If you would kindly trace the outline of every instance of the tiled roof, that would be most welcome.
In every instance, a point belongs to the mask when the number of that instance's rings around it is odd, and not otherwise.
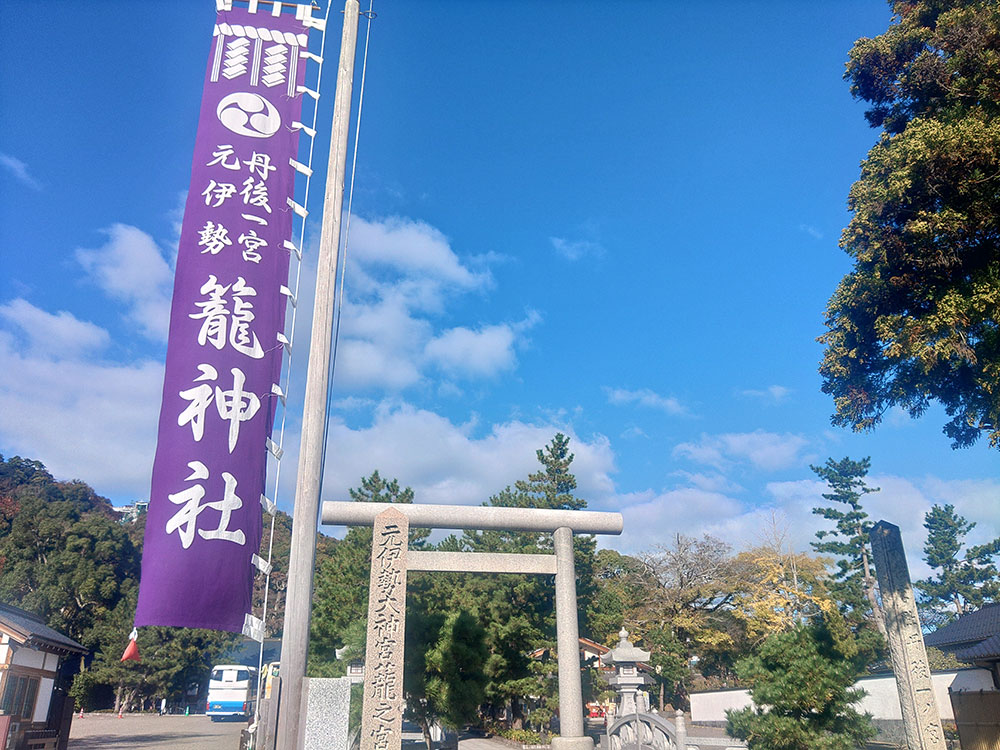
[[[983,606],[978,610],[962,615],[955,621],[927,635],[924,639],[926,645],[938,647],[967,643],[974,643],[984,640],[1000,633],[1000,602]]]
[[[955,652],[955,658],[963,662],[969,663],[980,660],[991,660],[1000,657],[1000,633],[999,633],[971,647]]]
[[[81,653],[88,653],[88,649],[64,635],[45,625],[41,618],[34,614],[6,604],[0,604],[0,626],[9,631],[15,641],[45,650]]]

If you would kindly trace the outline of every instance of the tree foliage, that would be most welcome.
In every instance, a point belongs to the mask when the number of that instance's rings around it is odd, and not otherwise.
[[[555,644],[554,582],[549,577],[506,575],[468,578],[468,589],[485,630],[489,655],[486,665],[488,680],[485,690],[487,710],[493,716],[505,715],[510,727],[520,729],[526,721],[537,729],[546,729],[553,717],[557,699],[554,662],[549,658],[531,659],[528,652],[551,653]],[[535,452],[541,468],[490,498],[486,504],[493,506],[579,510],[586,507],[586,500],[575,496],[576,480],[570,468],[574,457],[569,448],[569,437],[557,433],[548,445]],[[466,533],[456,542],[462,550],[482,552],[552,553],[552,537],[546,533],[484,531]],[[590,536],[577,536],[573,538],[579,609],[584,616],[579,628],[584,635],[590,632],[586,614],[594,610],[591,605],[596,589],[594,578],[595,539]],[[534,696],[539,699],[526,717],[524,709],[524,696]]]
[[[755,654],[739,662],[737,668],[742,678],[751,684],[750,693],[755,705],[744,709],[727,711],[727,732],[732,736],[746,741],[750,750],[855,750],[876,734],[869,714],[859,714],[852,706],[865,692],[852,686],[865,668],[866,656],[859,649],[846,623],[834,609],[827,606],[825,616],[808,625],[797,625],[789,631],[770,635]]]
[[[139,553],[107,501],[81,482],[56,482],[40,463],[15,457],[5,461],[0,456],[0,599],[39,614],[49,625],[87,646],[92,647],[91,630],[108,615],[128,589],[128,581],[138,579]]]
[[[820,530],[815,534],[820,541],[810,543],[817,552],[837,556],[836,569],[829,587],[834,598],[841,603],[843,611],[856,622],[867,613],[873,620],[880,634],[885,637],[885,621],[878,596],[869,538],[869,534],[873,525],[862,506],[863,496],[880,490],[867,486],[865,479],[870,468],[870,459],[866,457],[858,461],[846,457],[838,461],[829,458],[823,466],[810,466],[811,470],[826,483],[830,491],[821,496],[836,505],[813,508],[813,513],[834,522],[834,528]]]
[[[960,615],[994,600],[1000,595],[1000,585],[995,557],[1000,553],[1000,538],[985,544],[965,548],[964,538],[976,525],[956,513],[951,504],[933,506],[925,515],[924,525],[929,533],[924,547],[925,559],[936,575],[914,583],[924,595],[922,605],[940,613]]]
[[[446,615],[442,613],[430,614],[419,610],[408,616],[404,681],[408,718],[417,722],[422,728],[428,750],[434,750],[429,727],[436,721],[453,730],[459,730],[465,725],[477,721],[479,707],[484,700],[486,679],[484,669],[487,653],[484,629],[469,612],[462,610]]]
[[[272,565],[272,570],[268,581],[262,574],[255,577],[253,596],[253,612],[258,613],[263,611],[265,588],[265,584],[267,589],[267,609],[265,617],[265,632],[268,637],[281,635],[283,629],[285,604],[287,589],[287,571],[290,557],[292,516],[278,509],[273,519],[273,545],[271,534],[272,518],[264,515],[264,528],[259,555],[267,561],[269,552]],[[318,573],[326,559],[330,556],[337,545],[337,540],[318,531],[316,539],[315,569]]]
[[[755,646],[770,635],[787,631],[816,617],[831,602],[825,583],[825,565],[822,559],[785,549],[779,544],[764,544],[741,553],[736,557],[735,565],[739,572],[740,585],[733,602],[734,613],[745,625],[747,637]]]
[[[919,417],[934,400],[943,405],[949,418],[944,428],[954,447],[969,446],[985,433],[992,447],[1000,448],[1000,218],[1000,7],[986,0],[896,0],[890,29],[874,39],[860,38],[851,51],[846,73],[854,96],[871,104],[866,116],[872,126],[882,128],[881,138],[868,154],[847,201],[853,216],[841,239],[841,246],[854,260],[854,268],[842,281],[826,307],[827,333],[819,338],[826,348],[820,369],[824,391],[834,396],[834,424],[865,430],[873,428],[893,405]]]
[[[738,587],[734,562],[729,545],[709,535],[697,538],[676,534],[669,545],[658,545],[654,550],[637,556],[638,567],[634,575],[632,592],[637,595],[632,611],[626,619],[651,653],[653,664],[660,667],[657,677],[662,702],[668,698],[676,705],[685,705],[690,673],[689,664],[696,660],[704,670],[710,664],[732,666],[724,656],[732,652],[739,629],[732,615],[732,606]]]
[[[5,460],[0,456],[0,599],[38,614],[52,627],[92,650],[79,674],[71,675],[78,662],[69,662],[69,672],[73,679],[72,693],[81,706],[91,709],[110,706],[112,701],[120,701],[126,708],[160,697],[181,701],[192,684],[200,686],[214,659],[235,644],[236,637],[211,631],[171,628],[141,628],[138,639],[142,662],[120,662],[134,618],[145,517],[123,521],[106,500],[81,481],[56,482],[40,462],[15,457]]]

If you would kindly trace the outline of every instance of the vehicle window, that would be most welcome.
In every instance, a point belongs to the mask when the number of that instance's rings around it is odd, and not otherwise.
[[[246,681],[250,679],[249,670],[242,669],[237,671],[235,679],[238,681]]]

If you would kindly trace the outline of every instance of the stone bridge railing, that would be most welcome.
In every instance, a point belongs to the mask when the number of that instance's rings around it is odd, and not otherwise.
[[[607,735],[611,746],[605,750],[706,750],[710,748],[721,748],[725,750],[745,750],[746,744],[738,740],[726,737],[693,737],[688,735],[683,713],[678,711],[673,722],[657,714],[642,713],[635,715],[626,715],[616,720],[608,729]]]

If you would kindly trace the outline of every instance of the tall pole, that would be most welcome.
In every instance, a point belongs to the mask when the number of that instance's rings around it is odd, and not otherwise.
[[[307,659],[317,526],[323,463],[323,449],[326,430],[330,356],[332,345],[336,270],[337,271],[359,11],[359,0],[346,0],[332,127],[332,131],[317,266],[317,277],[301,436],[300,452],[293,518],[282,646],[280,659],[281,687],[277,750],[300,750],[302,741],[301,720],[304,714],[303,685]]]
[[[573,532],[571,528],[561,527],[553,532],[553,544],[556,557],[555,589],[560,725],[560,736],[552,738],[552,750],[593,750],[593,740],[584,734],[580,655],[578,628],[578,607],[576,591]]]

